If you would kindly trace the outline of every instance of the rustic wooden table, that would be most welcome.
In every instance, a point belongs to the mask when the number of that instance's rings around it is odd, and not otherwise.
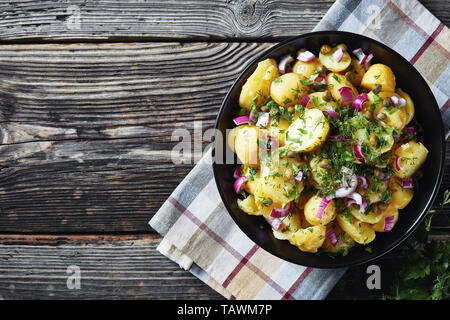
[[[59,1],[10,1],[0,3],[0,166],[0,298],[13,299],[113,299],[221,299],[220,295],[156,251],[161,237],[150,229],[148,221],[194,164],[173,165],[169,152],[178,141],[171,141],[173,129],[186,129],[193,133],[193,121],[201,121],[203,130],[212,127],[222,99],[236,77],[254,55],[282,40],[312,30],[334,1],[227,1],[138,1],[124,0],[117,2]],[[445,0],[425,0],[424,5],[448,26],[450,21],[450,3]],[[67,288],[68,266],[81,267],[82,277],[80,290]],[[449,188],[450,161],[448,160],[442,190]],[[447,228],[443,219],[435,219],[435,228]],[[338,289],[330,297],[352,298],[351,294],[345,296]]]

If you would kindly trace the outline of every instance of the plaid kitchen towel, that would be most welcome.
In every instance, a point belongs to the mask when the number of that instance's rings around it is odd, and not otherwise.
[[[330,270],[309,268],[286,262],[270,254],[258,246],[245,235],[233,221],[227,212],[221,200],[213,176],[210,150],[186,177],[150,221],[150,225],[164,237],[158,248],[160,252],[179,264],[183,268],[188,270],[228,299],[324,299],[345,271],[345,269]],[[441,110],[446,125],[450,124],[449,106],[450,88],[449,52],[450,34],[448,29],[417,1],[403,0],[392,1],[382,0],[338,0],[314,30],[340,30],[363,34],[385,43],[408,59],[422,74],[432,89]]]

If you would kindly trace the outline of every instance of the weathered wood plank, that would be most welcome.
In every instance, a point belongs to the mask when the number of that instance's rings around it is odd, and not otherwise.
[[[207,5],[201,0],[182,1],[178,0],[163,1],[147,0],[126,0],[110,2],[97,1],[93,2],[79,1],[8,1],[0,4],[0,41],[84,41],[103,40],[114,41],[127,39],[156,40],[180,40],[195,41],[202,40],[219,41],[233,39],[250,40],[279,41],[312,30],[335,1],[330,0],[302,1],[268,0],[253,0],[209,1]],[[445,24],[449,25],[450,19],[449,9],[446,0],[424,0],[420,1],[433,12]]]
[[[223,299],[223,297],[192,275],[155,250],[161,239],[152,235],[124,236],[23,236],[0,235],[0,298],[7,299],[197,299]],[[81,276],[80,289],[68,289],[67,280],[72,273],[67,273],[68,266],[79,266]]]
[[[194,164],[176,165],[172,163],[170,152],[180,139],[171,139],[175,129],[186,129],[194,144],[194,132],[201,136],[212,126],[223,97],[234,80],[252,57],[272,45],[268,43],[127,43],[123,44],[10,45],[0,45],[0,164],[3,168],[0,172],[0,231],[5,232],[73,233],[78,232],[150,232],[147,222],[188,172]],[[448,188],[450,170],[447,170],[444,188]],[[206,140],[202,144],[203,149],[210,141]],[[194,157],[200,155],[192,149]]]
[[[332,0],[300,1],[258,0],[207,1],[193,0],[187,1],[173,0],[167,1],[141,0],[135,1],[123,0],[111,2],[97,1],[93,2],[79,1],[14,1],[0,4],[0,39],[13,41],[24,40],[32,41],[43,40],[57,41],[64,40],[110,40],[125,39],[164,40],[173,39],[196,40],[222,40],[233,39],[256,40],[279,40],[310,31],[320,20],[332,4]]]
[[[5,299],[188,299],[196,300],[205,299],[222,299],[224,298],[188,272],[184,271],[176,264],[159,253],[156,249],[161,240],[157,235],[129,235],[119,236],[85,235],[81,236],[53,235],[8,235],[0,234],[0,298]],[[331,293],[328,299],[344,299],[367,298],[375,293],[366,288],[367,275],[366,271],[367,265],[351,268]],[[389,265],[395,262],[395,257],[389,254],[385,257],[369,263],[380,265],[382,270],[383,288],[390,285]],[[68,277],[73,274],[66,272],[70,266],[80,267],[80,289],[68,289],[67,284]],[[352,295],[345,291],[351,290]],[[449,239],[441,237],[440,240]]]

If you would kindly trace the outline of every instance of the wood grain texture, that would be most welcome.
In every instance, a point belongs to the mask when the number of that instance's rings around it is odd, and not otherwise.
[[[311,30],[320,20],[334,1],[326,0],[304,1],[254,0],[217,0],[205,2],[200,0],[180,1],[171,0],[167,1],[144,0],[134,1],[125,0],[109,2],[97,1],[58,1],[17,1],[0,3],[0,40],[19,41],[34,41],[38,40],[49,41],[105,40],[114,41],[119,39],[162,40],[172,39],[217,41],[230,39],[249,40],[279,40]]]
[[[175,263],[161,255],[156,249],[160,239],[150,235],[132,236],[53,236],[49,235],[37,236],[18,236],[0,235],[0,298],[7,299],[197,299],[224,299],[221,296],[190,273],[182,269]],[[67,272],[68,266],[79,266],[81,276],[80,289],[68,289],[67,280],[72,273]]]
[[[79,233],[149,232],[148,221],[193,166],[193,161],[202,154],[193,148],[186,165],[175,165],[171,159],[171,150],[180,141],[179,137],[172,137],[174,130],[183,130],[190,135],[192,146],[196,137],[203,136],[206,130],[212,127],[222,99],[237,76],[255,55],[270,47],[272,43],[118,43],[114,44],[0,45],[0,163],[3,168],[0,172],[0,231],[11,233]],[[450,170],[446,171],[443,190],[448,187]],[[211,140],[204,140],[200,149],[206,148]]]

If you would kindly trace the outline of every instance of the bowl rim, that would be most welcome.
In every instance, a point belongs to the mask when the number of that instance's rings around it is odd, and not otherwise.
[[[260,241],[253,239],[248,230],[242,228],[237,218],[226,201],[221,187],[219,181],[217,165],[214,159],[216,143],[215,141],[212,150],[212,167],[215,182],[222,201],[228,213],[239,228],[250,240],[269,253],[285,261],[308,267],[323,269],[332,269],[357,266],[363,264],[368,263],[383,256],[397,247],[409,237],[425,218],[433,203],[439,191],[443,178],[446,146],[445,141],[445,135],[442,117],[435,97],[430,88],[418,70],[405,58],[400,54],[388,46],[372,38],[359,34],[345,31],[329,30],[304,33],[287,39],[270,47],[254,57],[251,61],[238,76],[231,86],[223,100],[215,121],[214,129],[219,131],[219,123],[224,113],[225,107],[229,100],[238,83],[249,70],[263,57],[275,51],[285,45],[298,39],[308,37],[332,35],[341,35],[349,37],[357,37],[364,41],[371,43],[388,51],[408,64],[416,74],[419,81],[422,82],[424,90],[433,98],[433,108],[437,111],[440,116],[439,129],[442,148],[440,149],[441,154],[437,177],[431,194],[424,208],[417,219],[410,225],[405,233],[385,249],[371,256],[358,258],[351,262],[344,264],[335,262],[340,258],[330,259],[330,265],[301,264],[294,260],[282,256],[277,252],[273,252],[265,247]]]

